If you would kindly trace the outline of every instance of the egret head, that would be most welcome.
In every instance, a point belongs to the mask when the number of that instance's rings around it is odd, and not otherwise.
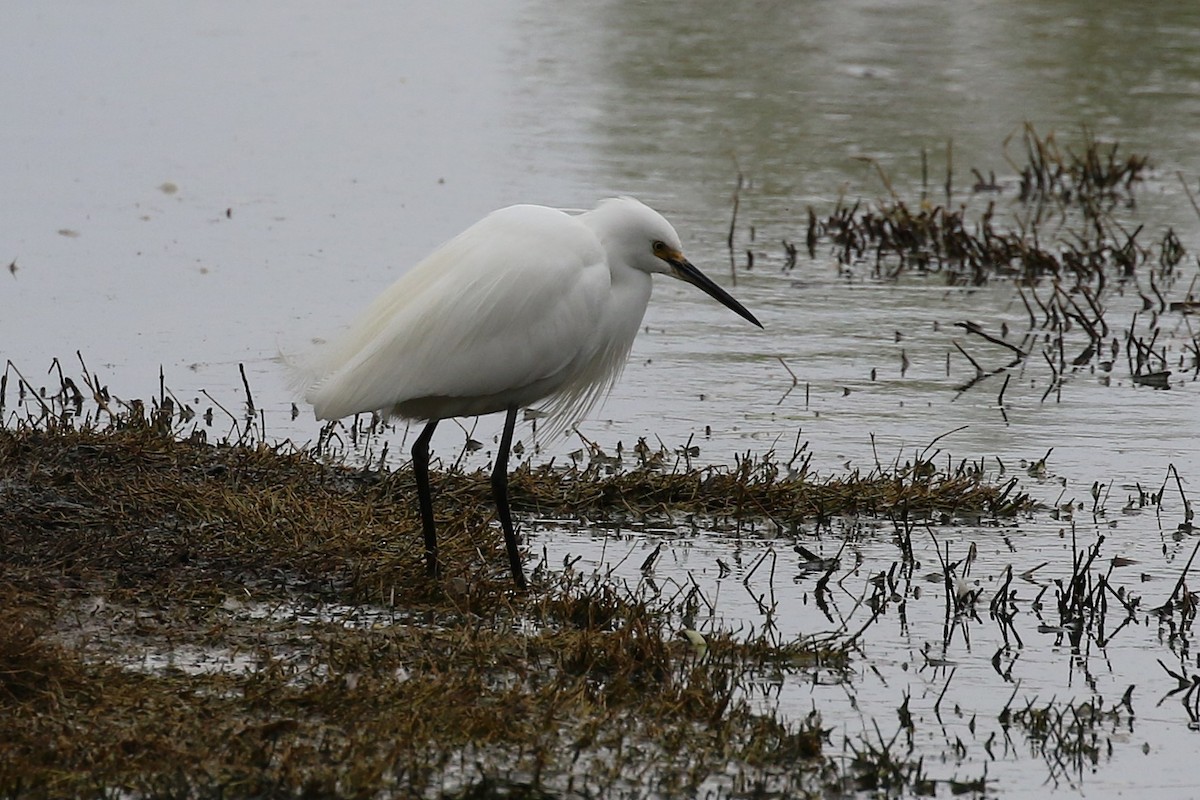
[[[683,254],[680,238],[669,222],[657,212],[632,197],[622,197],[603,201],[592,214],[598,215],[607,234],[606,246],[610,248],[610,257],[615,256],[629,266],[646,272],[667,274],[697,287],[739,315],[761,328],[761,323],[735,299],[693,265]]]
[[[593,211],[586,215],[603,242],[611,261],[645,272],[670,274],[673,270],[672,262],[684,261],[680,238],[669,222],[657,212],[634,198],[625,196],[603,200]]]

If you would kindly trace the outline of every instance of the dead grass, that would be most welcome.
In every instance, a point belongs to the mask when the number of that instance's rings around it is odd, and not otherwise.
[[[835,676],[852,658],[850,641],[781,642],[710,630],[704,653],[677,636],[681,611],[606,581],[569,572],[545,576],[530,594],[511,590],[485,475],[445,470],[434,477],[446,578],[426,579],[415,498],[406,469],[384,474],[322,463],[307,452],[255,442],[208,444],[201,435],[181,435],[169,416],[134,402],[105,424],[72,424],[68,415],[24,420],[0,432],[0,797],[330,797],[494,797],[675,796],[719,787],[731,796],[750,796],[760,787],[802,796],[842,780],[817,714],[797,721],[779,717],[756,688],[759,673],[822,669]],[[530,513],[634,518],[688,516],[723,523],[774,520],[780,527],[843,513],[969,514],[1009,513],[1027,503],[1025,496],[983,482],[968,468],[946,476],[924,463],[883,473],[823,479],[791,474],[769,459],[726,468],[666,472],[648,467],[610,475],[598,468],[522,467],[512,481],[514,507]]]
[[[129,602],[148,592],[208,601],[240,588],[301,591],[331,600],[412,603],[440,602],[443,586],[423,578],[419,516],[410,473],[406,469],[384,474],[322,464],[306,453],[266,445],[216,446],[164,434],[146,425],[133,424],[109,430],[28,428],[0,431],[0,479],[5,501],[0,513],[5,549],[4,568],[14,585],[59,586],[82,590],[98,581],[119,602]],[[946,475],[926,463],[914,468],[822,479],[784,477],[775,463],[767,459],[728,469],[711,468],[672,473],[644,469],[610,475],[593,468],[522,467],[512,475],[513,508],[545,515],[641,518],[697,515],[718,520],[772,520],[781,527],[830,516],[880,513],[903,506],[912,514],[1009,514],[1028,504],[1027,496],[986,482],[968,468]],[[497,554],[488,481],[484,473],[443,472],[434,476],[441,544],[450,582],[469,579],[474,591],[506,593],[507,583],[487,568],[505,563]]]

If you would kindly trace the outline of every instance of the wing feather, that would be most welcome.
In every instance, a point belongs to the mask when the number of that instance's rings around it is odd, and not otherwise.
[[[342,336],[309,363],[302,378],[318,418],[335,419],[363,411],[388,410],[421,398],[483,398],[512,394],[521,406],[562,390],[594,355],[596,334],[608,304],[611,278],[601,243],[587,227],[564,213],[540,207],[520,206],[496,211],[436,251],[386,290]],[[541,397],[519,397],[524,386]],[[458,413],[487,413],[485,409]]]

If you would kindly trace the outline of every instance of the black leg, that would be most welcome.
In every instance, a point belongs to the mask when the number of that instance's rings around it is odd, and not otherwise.
[[[510,512],[507,487],[508,481],[507,464],[516,421],[517,407],[510,407],[507,411],[501,440],[497,454],[491,480],[494,498],[504,534],[511,571],[517,587],[521,589],[526,588],[526,583]]]
[[[434,516],[429,481],[429,444],[439,420],[430,420],[414,443],[412,450],[413,471],[416,481],[423,528],[428,574],[436,578],[439,574]]]

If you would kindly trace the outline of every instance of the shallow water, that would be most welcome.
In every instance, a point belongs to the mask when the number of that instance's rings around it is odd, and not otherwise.
[[[1179,494],[1168,484],[1161,516],[1118,513],[1137,487],[1158,491],[1174,463],[1194,505],[1200,472],[1200,406],[1194,372],[1177,366],[1198,325],[1182,315],[1162,317],[1173,384],[1168,392],[1133,386],[1121,357],[1110,374],[1080,371],[1044,401],[1050,373],[1034,360],[1015,374],[999,408],[1000,376],[957,392],[975,374],[952,341],[992,367],[1005,358],[952,325],[960,320],[1025,334],[1026,311],[1005,282],[974,289],[949,288],[936,276],[879,284],[863,270],[846,274],[826,252],[785,273],[781,239],[802,242],[808,205],[827,213],[838,200],[885,196],[873,159],[907,200],[920,195],[922,149],[937,203],[951,139],[956,188],[970,183],[969,167],[998,174],[998,220],[1019,218],[1004,142],[1026,121],[1077,144],[1081,125],[1156,164],[1128,224],[1146,223],[1147,243],[1172,226],[1191,253],[1200,252],[1200,225],[1179,177],[1195,190],[1200,168],[1200,8],[1190,4],[845,2],[785,4],[514,2],[356,5],[169,9],[156,3],[12,9],[0,29],[0,105],[9,110],[0,133],[0,261],[16,265],[0,282],[2,352],[37,386],[55,357],[74,375],[77,349],[116,395],[156,396],[160,365],[175,396],[202,411],[217,401],[239,414],[242,363],[268,436],[308,442],[319,430],[305,413],[295,420],[277,356],[332,333],[409,265],[488,210],[515,201],[583,208],[617,191],[639,195],[676,222],[693,261],[729,286],[726,240],[737,173],[744,174],[735,249],[757,253],[753,272],[738,271],[735,293],[766,325],[760,332],[687,287],[660,280],[624,379],[580,432],[610,452],[639,439],[700,446],[695,463],[727,463],[738,453],[790,455],[803,444],[820,472],[906,461],[929,446],[948,462],[982,459],[993,474],[1017,474],[1052,448],[1049,477],[1023,486],[1047,503],[1090,502],[1094,481],[1109,494],[1104,554],[1138,558],[1148,604],[1166,599],[1191,546],[1169,536],[1183,514]],[[1079,657],[1029,632],[1018,661],[1022,696],[1065,699],[1087,689],[1084,667],[1106,676],[1097,692],[1114,704],[1129,683],[1139,683],[1135,728],[1093,775],[1074,775],[1077,791],[1114,797],[1153,771],[1162,794],[1187,783],[1186,720],[1176,704],[1152,702],[1172,684],[1152,658],[1171,655],[1146,624],[1101,652]],[[781,699],[803,713],[815,702],[837,725],[855,728],[874,715],[888,734],[904,685],[929,708],[946,676],[912,669],[924,642],[940,639],[941,602],[933,585],[904,636],[887,616],[866,635],[867,667],[851,688],[788,686]],[[1009,529],[956,530],[957,547],[973,540],[982,551],[974,573],[994,581],[1006,564],[1067,563],[1061,522],[1036,517]],[[996,627],[984,622],[952,655],[961,664],[947,696],[992,723],[1011,690],[990,671]],[[989,769],[1004,796],[1036,796],[1047,791],[1018,745]],[[531,549],[602,559],[592,532],[562,526],[534,531]],[[671,544],[675,575],[707,565],[738,542],[719,535]],[[787,631],[830,624],[803,604],[803,586],[780,574],[776,586]],[[865,561],[852,592],[898,557],[885,532],[855,542]],[[757,618],[735,572],[720,597],[726,621]],[[1141,301],[1131,290],[1108,299],[1114,337],[1122,337]],[[451,461],[464,445],[463,428],[444,424],[434,448]],[[471,458],[486,464],[497,422],[464,423],[486,446]],[[1197,263],[1190,254],[1169,299],[1182,299]],[[565,457],[580,442],[544,443],[536,458]],[[624,546],[650,549],[657,537],[641,533]],[[214,437],[234,424],[217,410]]]
[[[1161,571],[1179,572],[1195,546],[1157,529],[1148,514],[1076,525],[1079,550],[1087,550],[1102,532],[1108,539],[1101,551],[1102,574],[1115,554],[1135,561],[1108,574],[1111,584],[1142,598],[1142,609],[1117,632],[1125,613],[1111,609],[1105,647],[1085,638],[1080,649],[1073,648],[1054,611],[1055,580],[1068,580],[1072,553],[1071,526],[1036,518],[982,529],[959,526],[935,528],[938,544],[957,561],[975,544],[978,554],[965,581],[968,589],[980,591],[976,619],[959,615],[948,625],[939,562],[930,537],[918,531],[913,542],[918,563],[909,582],[898,576],[903,603],[892,601],[874,622],[868,600],[875,593],[872,580],[900,561],[891,525],[835,525],[831,532],[802,532],[798,541],[826,559],[840,554],[841,565],[834,570],[829,617],[816,606],[814,587],[824,570],[808,571],[792,549],[795,539],[679,532],[607,532],[567,527],[537,535],[552,565],[569,560],[585,574],[597,569],[634,585],[655,585],[665,598],[699,585],[715,610],[694,622],[701,632],[712,626],[771,626],[784,639],[836,630],[863,634],[848,683],[819,672],[807,679],[782,679],[770,694],[786,713],[798,718],[818,708],[837,745],[898,739],[891,752],[925,756],[925,776],[942,781],[989,777],[990,794],[1007,797],[1042,797],[1054,789],[1103,796],[1176,796],[1196,783],[1189,757],[1195,742],[1186,734],[1188,715],[1158,659],[1177,669],[1179,657],[1191,662],[1186,643],[1168,644],[1164,628],[1148,610],[1168,598],[1174,585]],[[1093,707],[1104,718],[1080,727],[1094,740],[1098,757],[1070,758],[1067,748],[1052,742],[1039,754],[1043,741],[1018,724],[1002,725],[999,716],[1010,703],[1012,710],[1053,705],[1055,715]],[[1045,566],[1011,583],[1020,610],[1007,637],[987,609],[1010,567],[1018,574],[1045,562]],[[658,543],[666,545],[652,573],[642,574],[640,565]],[[900,728],[898,712],[906,700],[914,723],[910,734]],[[1132,713],[1120,705],[1123,693],[1132,686]],[[1032,608],[1043,589],[1041,614]],[[1151,764],[1154,772],[1130,771]],[[723,574],[718,559],[731,568]]]

